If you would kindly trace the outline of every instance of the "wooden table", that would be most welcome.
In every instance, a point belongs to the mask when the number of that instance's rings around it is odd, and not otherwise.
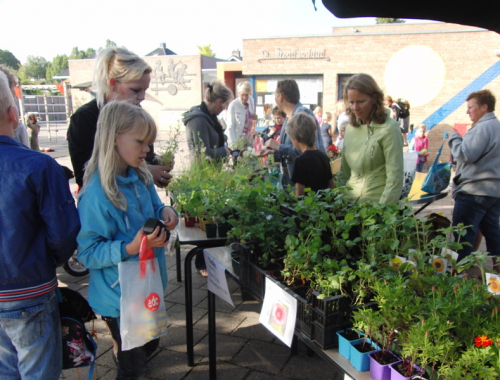
[[[178,283],[182,281],[181,260],[180,245],[194,245],[198,247],[211,247],[225,245],[227,238],[222,238],[218,237],[214,238],[207,238],[205,232],[201,230],[197,222],[194,227],[186,227],[184,217],[181,221],[179,224],[178,229],[178,243],[176,247],[176,257],[177,279]]]
[[[333,349],[323,350],[308,338],[296,330],[294,339],[295,343],[291,345],[293,350],[297,343],[296,338],[300,339],[308,348],[318,354],[322,359],[331,364],[344,373],[344,379],[348,380],[352,379],[357,380],[371,380],[370,372],[358,372],[350,363],[350,361],[339,354],[338,349]],[[215,296],[212,292],[208,291],[208,316],[209,338],[209,380],[216,380],[216,329]],[[214,248],[209,248],[204,250],[207,254],[220,263],[233,278],[241,284],[239,276],[235,274],[232,266],[231,251],[230,247],[218,247]],[[265,276],[277,283],[279,283],[267,274]],[[192,340],[190,341],[192,353]],[[287,292],[294,293],[287,289]],[[188,343],[188,353],[189,351],[189,341]]]

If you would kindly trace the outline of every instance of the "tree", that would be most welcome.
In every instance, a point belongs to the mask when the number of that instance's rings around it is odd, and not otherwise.
[[[396,18],[387,18],[377,17],[376,20],[376,24],[393,23],[405,23],[406,21],[402,19]]]
[[[105,46],[106,48],[111,47],[115,47],[118,45],[113,41],[112,41],[109,39],[106,40],[106,44]]]
[[[2,64],[11,68],[15,70],[18,70],[21,65],[21,63],[10,51],[6,50],[1,50],[0,48],[0,64]]]
[[[47,62],[45,58],[38,56],[28,56],[27,61],[19,70],[19,76],[24,80],[29,80],[33,79],[37,80],[44,79],[46,75]]]
[[[53,81],[53,76],[54,76],[68,68],[68,58],[65,54],[63,55],[58,55],[54,58],[52,62],[48,62],[46,72],[46,77],[47,81]]]
[[[211,46],[209,43],[208,45],[202,46],[197,46],[200,55],[202,55],[211,57],[215,57],[216,56],[214,52],[212,51]]]
[[[81,50],[78,49],[78,47],[74,47],[68,59],[84,59],[89,58],[95,55],[96,53],[95,49],[91,48],[89,48],[85,51]]]

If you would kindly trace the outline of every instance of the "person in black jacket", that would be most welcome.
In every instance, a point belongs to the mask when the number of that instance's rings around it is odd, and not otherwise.
[[[188,111],[183,114],[183,122],[186,127],[186,136],[189,148],[192,152],[205,147],[205,154],[213,158],[223,158],[230,154],[230,150],[225,146],[226,138],[224,131],[217,117],[227,107],[234,97],[232,91],[219,80],[215,80],[206,86],[205,99],[200,105],[194,106]]]
[[[183,122],[186,127],[186,137],[190,151],[200,155],[200,150],[204,150],[204,155],[214,158],[223,158],[231,154],[231,150],[227,147],[225,134],[221,125],[217,117],[227,107],[234,97],[232,91],[219,80],[215,80],[206,86],[205,99],[200,105],[192,107],[190,110],[183,114]],[[195,260],[195,265],[200,274],[205,277],[208,275],[205,262],[202,248],[194,248],[197,252]]]
[[[94,74],[94,82],[97,87],[96,99],[92,100],[81,107],[71,116],[70,124],[67,132],[68,146],[76,181],[80,189],[83,185],[83,177],[85,165],[91,157],[94,145],[94,139],[97,128],[97,121],[101,108],[108,102],[114,100],[125,100],[138,106],[145,99],[145,95],[150,83],[152,69],[145,61],[125,48],[109,47],[100,51],[97,56]],[[167,186],[172,177],[167,171],[170,167],[154,165],[154,149],[151,145],[146,160],[156,186],[161,187]]]

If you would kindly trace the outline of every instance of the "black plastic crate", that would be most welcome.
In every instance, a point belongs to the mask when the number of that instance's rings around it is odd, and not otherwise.
[[[255,264],[252,261],[250,250],[246,245],[241,244],[239,248],[240,256],[240,280],[245,287],[248,293],[260,300],[264,300],[265,290],[265,280],[266,276],[264,271]]]
[[[319,293],[313,291],[312,304],[312,320],[311,339],[323,349],[333,348],[338,346],[337,332],[352,326],[350,302],[348,298],[342,295],[318,299]]]

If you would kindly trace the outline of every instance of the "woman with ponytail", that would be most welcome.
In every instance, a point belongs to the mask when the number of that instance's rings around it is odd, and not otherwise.
[[[70,124],[67,135],[69,151],[77,184],[81,188],[83,184],[84,167],[91,157],[94,145],[94,140],[97,128],[97,120],[101,110],[105,104],[113,100],[123,100],[138,106],[145,98],[150,83],[152,69],[145,61],[135,54],[124,48],[114,47],[109,47],[99,51],[96,58],[94,71],[93,86],[96,91],[96,98],[78,109],[71,117]],[[153,146],[150,146],[146,161],[155,183],[159,187],[165,187],[170,181],[171,175],[165,172],[171,168],[164,166],[154,166],[154,153]]]
[[[186,127],[186,137],[190,150],[195,152],[201,148],[206,148],[205,155],[215,158],[221,158],[227,156],[230,152],[225,143],[226,140],[223,129],[217,117],[226,108],[233,99],[233,92],[219,80],[213,80],[207,87],[205,94],[205,100],[199,105],[193,107],[183,115],[183,122]]]

